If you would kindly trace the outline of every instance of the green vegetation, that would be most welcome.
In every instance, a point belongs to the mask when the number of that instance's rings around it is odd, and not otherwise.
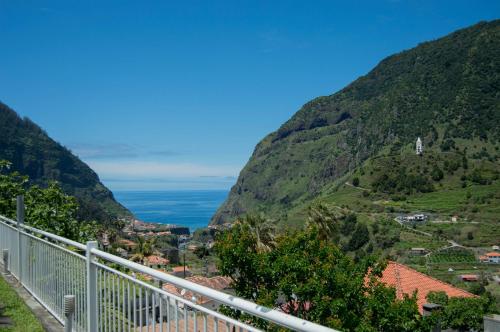
[[[443,305],[443,310],[425,318],[418,313],[415,295],[398,300],[394,289],[379,282],[377,278],[385,266],[383,262],[375,260],[373,256],[350,258],[337,245],[339,236],[333,233],[354,223],[355,232],[367,237],[368,226],[351,214],[345,217],[341,217],[323,204],[316,204],[310,210],[310,215],[305,229],[285,232],[274,236],[261,237],[260,230],[269,228],[270,219],[247,217],[237,223],[230,229],[218,235],[215,248],[221,273],[232,278],[235,294],[269,307],[277,307],[296,316],[344,331],[428,331],[440,320],[444,327],[462,329],[478,329],[481,325],[483,315],[494,310],[494,300],[485,290],[483,284],[477,285],[475,293],[484,294],[481,298],[459,299],[448,299],[445,294],[430,295],[436,302]],[[245,316],[226,307],[223,311],[239,319],[249,320],[259,327],[269,331],[280,330],[274,326],[255,318]],[[450,257],[456,260],[467,255],[456,249]]]
[[[6,105],[0,102],[0,159],[8,160],[11,164],[12,171],[17,171],[21,174],[29,177],[30,184],[35,184],[43,188],[47,187],[50,182],[57,181],[65,193],[76,197],[80,208],[78,212],[78,219],[87,220],[109,221],[121,217],[131,216],[128,210],[115,201],[113,194],[100,182],[96,173],[92,170],[69,150],[53,140],[38,126],[27,118],[22,119]]]
[[[29,186],[28,176],[22,176],[17,172],[10,172],[10,162],[0,160],[0,215],[12,218],[16,218],[16,198],[19,194],[25,196],[26,215],[25,222],[34,227],[80,242],[96,238],[96,234],[100,231],[103,226],[91,221],[82,221],[76,219],[78,208],[79,208],[75,198],[65,194],[56,182],[49,183],[48,188],[42,189],[35,185]]]
[[[448,298],[445,292],[430,292],[427,296],[428,301],[442,305],[443,309],[439,313],[435,313],[431,318],[436,321],[440,321],[441,327],[445,329],[449,328],[458,330],[459,331],[481,330],[483,326],[483,317],[491,308],[493,303],[491,298],[486,296],[479,298]]]
[[[429,256],[429,263],[452,263],[477,262],[474,253],[469,250],[460,248],[450,248],[450,249],[438,251],[433,253]]]
[[[470,216],[485,216],[491,219],[500,212],[495,197],[476,198],[485,201],[465,202],[467,189],[471,191],[474,200],[476,188],[498,194],[498,167],[500,128],[497,93],[500,80],[500,26],[500,20],[483,22],[387,58],[367,74],[333,95],[317,98],[307,103],[288,121],[258,144],[250,160],[241,173],[227,200],[213,217],[212,223],[231,222],[243,214],[264,212],[283,226],[301,227],[309,205],[317,198],[338,206],[346,206],[354,210],[383,212],[389,209],[408,211],[418,209],[450,213],[462,212]],[[424,154],[421,158],[414,154],[416,136],[423,138]]]
[[[10,317],[14,323],[12,327],[8,328],[0,328],[0,332],[23,332],[27,331],[34,332],[43,332],[44,329],[24,302],[7,283],[4,278],[0,276],[0,304],[4,305],[3,315]]]
[[[424,321],[418,312],[415,298],[407,297],[402,300],[397,300],[395,290],[376,281],[375,275],[379,273],[383,267],[371,259],[364,259],[357,264],[323,236],[318,228],[312,225],[305,230],[281,235],[273,240],[265,241],[264,245],[258,246],[256,230],[244,222],[238,224],[218,237],[215,249],[219,258],[219,268],[223,275],[229,276],[234,280],[233,287],[238,295],[269,307],[278,307],[299,317],[345,331],[413,331],[426,330]],[[253,320],[254,324],[269,331],[277,329],[259,320]],[[226,312],[242,319],[251,319],[227,308]],[[367,283],[364,278],[371,271],[373,278]]]

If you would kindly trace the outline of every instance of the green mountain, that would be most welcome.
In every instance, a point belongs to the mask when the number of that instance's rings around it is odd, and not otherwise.
[[[95,219],[101,221],[105,221],[119,217],[131,216],[131,213],[114,199],[112,192],[103,185],[94,171],[66,148],[52,139],[37,125],[27,118],[21,119],[17,113],[4,104],[0,102],[0,158],[12,162],[12,170],[17,171],[24,175],[28,175],[32,183],[44,186],[50,181],[55,180],[59,182],[66,193],[75,196],[80,204],[79,217],[83,219]]]
[[[482,202],[492,209],[500,202],[498,191],[500,124],[500,19],[489,22],[483,22],[386,58],[366,75],[359,78],[337,93],[317,98],[307,103],[289,120],[259,143],[226,200],[213,217],[211,223],[218,224],[233,221],[236,217],[249,212],[262,212],[286,225],[299,225],[303,223],[306,209],[316,199],[354,210],[384,211],[387,207],[405,210],[430,210],[439,213],[465,212],[472,203],[465,200],[467,190],[475,194],[478,185],[490,188]],[[415,153],[415,140],[420,136],[424,144],[424,157],[417,157]],[[450,197],[452,192],[454,197],[437,207],[438,197]],[[430,205],[411,203],[416,200],[427,201]],[[497,208],[491,216],[500,213]]]

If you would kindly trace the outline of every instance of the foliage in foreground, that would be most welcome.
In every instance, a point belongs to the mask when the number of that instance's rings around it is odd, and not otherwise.
[[[267,220],[262,217],[248,216],[230,229],[218,236],[215,247],[219,260],[218,267],[223,275],[231,277],[236,294],[265,306],[279,309],[304,319],[344,331],[429,331],[437,321],[437,313],[428,318],[419,314],[415,294],[398,299],[394,288],[381,283],[378,278],[385,267],[384,263],[376,260],[373,256],[354,261],[331,240],[337,238],[331,233],[338,227],[336,218],[318,208],[311,212],[311,216],[306,229],[263,238],[260,229],[269,229]],[[446,299],[446,305],[439,318],[447,327],[480,329],[483,315],[489,311],[491,302],[487,297],[463,299]],[[226,308],[226,312],[244,320],[249,320],[258,326],[267,330],[278,330],[265,322],[230,310]],[[438,299],[434,302],[440,303],[444,301]],[[468,308],[461,308],[464,303]]]
[[[75,198],[64,193],[58,183],[54,182],[50,183],[47,188],[41,188],[35,185],[28,188],[28,177],[20,175],[18,172],[9,172],[10,163],[5,161],[0,161],[0,215],[15,219],[16,215],[16,197],[24,194],[26,210],[25,222],[31,226],[79,242],[83,242],[95,238],[99,228],[95,222],[85,222],[77,220],[78,205]]]
[[[480,331],[483,327],[483,316],[491,310],[495,301],[490,295],[486,294],[484,296],[476,298],[450,298],[443,292],[430,292],[427,296],[427,300],[430,302],[442,305],[443,307],[441,311],[434,315],[434,319],[439,318],[442,328],[447,329],[454,329],[460,331],[464,331],[475,330]]]
[[[342,252],[337,246],[326,240],[321,240],[316,226],[304,230],[278,236],[275,241],[274,248],[270,250],[259,250],[256,239],[249,225],[241,223],[219,236],[215,248],[220,259],[219,268],[223,275],[230,276],[233,280],[233,287],[238,295],[269,307],[277,307],[296,316],[331,327],[347,331],[417,331],[425,324],[418,312],[415,297],[406,297],[402,300],[397,300],[395,290],[384,286],[376,278],[384,266],[371,259],[366,259],[356,263]],[[267,329],[273,328],[260,321],[256,323]]]

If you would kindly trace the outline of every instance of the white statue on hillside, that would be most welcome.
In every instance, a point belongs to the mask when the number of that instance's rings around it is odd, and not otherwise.
[[[423,145],[421,140],[420,137],[418,137],[416,143],[416,154],[418,155],[422,155],[423,153]]]

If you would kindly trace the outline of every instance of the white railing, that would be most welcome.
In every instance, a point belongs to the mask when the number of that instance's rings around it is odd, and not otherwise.
[[[335,331],[328,328],[257,304],[147,267],[113,255],[97,249],[97,243],[93,241],[83,244],[27,226],[23,222],[23,212],[18,209],[18,221],[13,221],[0,215],[0,248],[3,252],[7,270],[59,321],[65,326],[66,331],[156,331],[180,331],[184,332],[193,331],[261,331],[257,327],[251,326],[248,318],[237,320],[198,304],[195,298],[188,300],[135,277],[135,273],[144,275],[159,283],[174,285],[178,288],[190,291],[197,296],[206,298],[239,311],[247,317],[252,316],[270,324],[269,327],[277,326],[296,331]],[[65,303],[65,298],[68,294],[74,296],[75,305],[72,312]]]

